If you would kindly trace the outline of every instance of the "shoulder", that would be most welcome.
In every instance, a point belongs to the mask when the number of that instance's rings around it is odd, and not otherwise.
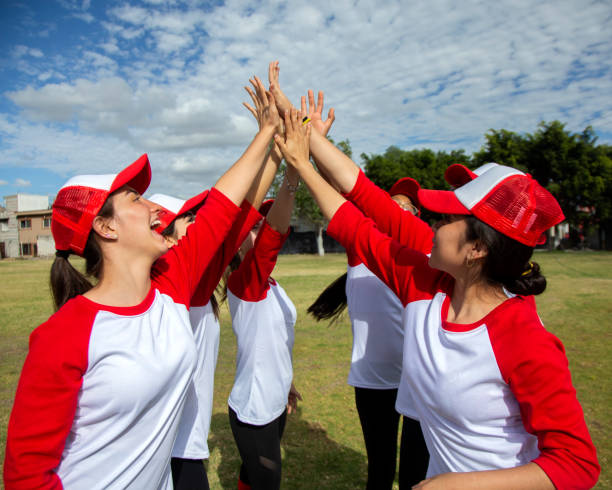
[[[68,361],[83,365],[87,365],[87,354],[91,332],[98,311],[90,306],[83,297],[79,296],[70,300],[55,313],[49,319],[34,330],[30,336],[30,352],[35,354],[42,362],[52,363]]]
[[[537,312],[533,298],[517,296],[508,300],[487,319],[487,326],[492,345],[505,378],[517,369],[530,365],[534,367],[538,365],[553,365],[567,369],[567,360],[562,342],[554,335],[546,330]]]

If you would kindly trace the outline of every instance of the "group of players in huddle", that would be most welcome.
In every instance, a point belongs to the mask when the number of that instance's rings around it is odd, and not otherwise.
[[[353,388],[368,457],[368,489],[391,489],[395,477],[399,421],[402,417],[399,478],[400,488],[590,488],[596,484],[600,468],[571,379],[563,346],[541,323],[533,296],[544,291],[547,282],[531,256],[547,230],[565,218],[556,200],[530,176],[513,168],[493,163],[472,170],[455,163],[444,174],[452,191],[427,190],[407,176],[386,192],[371,182],[355,163],[325,138],[335,117],[332,109],[324,120],[322,92],[316,103],[310,90],[297,110],[280,89],[278,62],[269,65],[269,88],[255,76],[247,89],[253,104],[245,104],[260,128],[246,150],[211,189],[185,200],[162,194],[143,198],[152,176],[147,154],[116,174],[74,176],[59,191],[53,206],[52,229],[57,251],[50,274],[56,313],[32,332],[9,423],[4,470],[5,488],[110,488],[177,489],[209,488],[205,467],[220,332],[216,291],[221,283],[237,343],[236,376],[228,401],[229,421],[242,461],[238,489],[276,489],[281,487],[281,440],[287,416],[302,397],[293,384],[292,355],[296,309],[284,290],[271,276],[279,253],[286,240],[297,186],[303,181],[329,222],[327,233],[346,248],[348,272],[327,288],[308,310],[318,319],[334,318],[347,304],[354,337],[349,383]],[[274,200],[263,201],[283,159],[287,167]],[[422,207],[443,216],[432,228],[418,217]],[[68,260],[71,253],[85,258],[86,274],[77,271]]]

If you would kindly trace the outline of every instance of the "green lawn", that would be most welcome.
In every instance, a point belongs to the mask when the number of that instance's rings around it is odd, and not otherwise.
[[[295,384],[305,398],[298,413],[290,416],[283,444],[283,488],[364,489],[367,463],[351,388],[345,383],[349,367],[351,344],[350,327],[346,319],[331,327],[313,322],[304,311],[322,289],[345,270],[345,258],[341,255],[328,255],[322,259],[316,256],[295,255],[280,257],[274,276],[288,292],[298,309],[294,353]],[[535,259],[541,264],[549,282],[548,290],[537,299],[540,314],[546,326],[564,342],[573,378],[603,470],[597,488],[612,488],[612,472],[609,467],[612,452],[610,403],[612,399],[610,376],[612,370],[610,322],[612,315],[612,254],[591,252],[569,253],[537,253]],[[48,286],[49,260],[13,261],[0,261],[0,435],[2,442],[0,456],[3,460],[7,423],[21,366],[26,353],[28,334],[52,312]],[[208,471],[212,488],[235,488],[239,460],[228,423],[226,402],[233,381],[235,345],[226,307],[222,307],[221,343],[216,378],[216,392],[210,442],[211,454]]]

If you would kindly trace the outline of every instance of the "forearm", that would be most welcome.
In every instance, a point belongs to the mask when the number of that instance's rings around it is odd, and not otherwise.
[[[518,489],[541,490],[554,490],[555,487],[544,471],[536,463],[529,463],[518,467],[496,470],[459,473],[448,473],[435,476],[420,483],[412,488],[421,489],[467,489],[474,490],[483,489],[514,490]]]
[[[354,162],[322,135],[316,131],[312,131],[310,137],[310,152],[319,168],[330,180],[332,185],[344,193],[350,192],[353,188],[357,180],[359,173],[359,168]]]
[[[283,234],[287,233],[294,205],[295,195],[295,189],[291,190],[289,186],[297,185],[299,181],[299,176],[295,170],[288,169],[282,182],[275,200],[268,214],[266,219],[269,225],[275,230]],[[291,172],[291,177],[288,177]],[[289,180],[291,178],[291,183]]]
[[[254,207],[258,209],[265,198],[277,172],[282,160],[282,155],[275,144],[265,157],[265,163],[264,163],[252,184],[245,198]]]
[[[217,182],[214,187],[221,192],[229,199],[237,205],[240,205],[253,183],[261,169],[270,142],[275,132],[275,128],[267,126],[260,130],[257,134],[249,146],[243,154],[220,178]]]

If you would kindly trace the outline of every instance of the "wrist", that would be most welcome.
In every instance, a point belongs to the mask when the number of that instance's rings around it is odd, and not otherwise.
[[[295,194],[299,186],[300,180],[299,175],[295,175],[291,177],[288,174],[287,170],[285,170],[284,175],[284,182],[290,194]]]
[[[272,138],[276,131],[276,126],[274,125],[265,124],[260,128],[258,133],[269,138]]]

